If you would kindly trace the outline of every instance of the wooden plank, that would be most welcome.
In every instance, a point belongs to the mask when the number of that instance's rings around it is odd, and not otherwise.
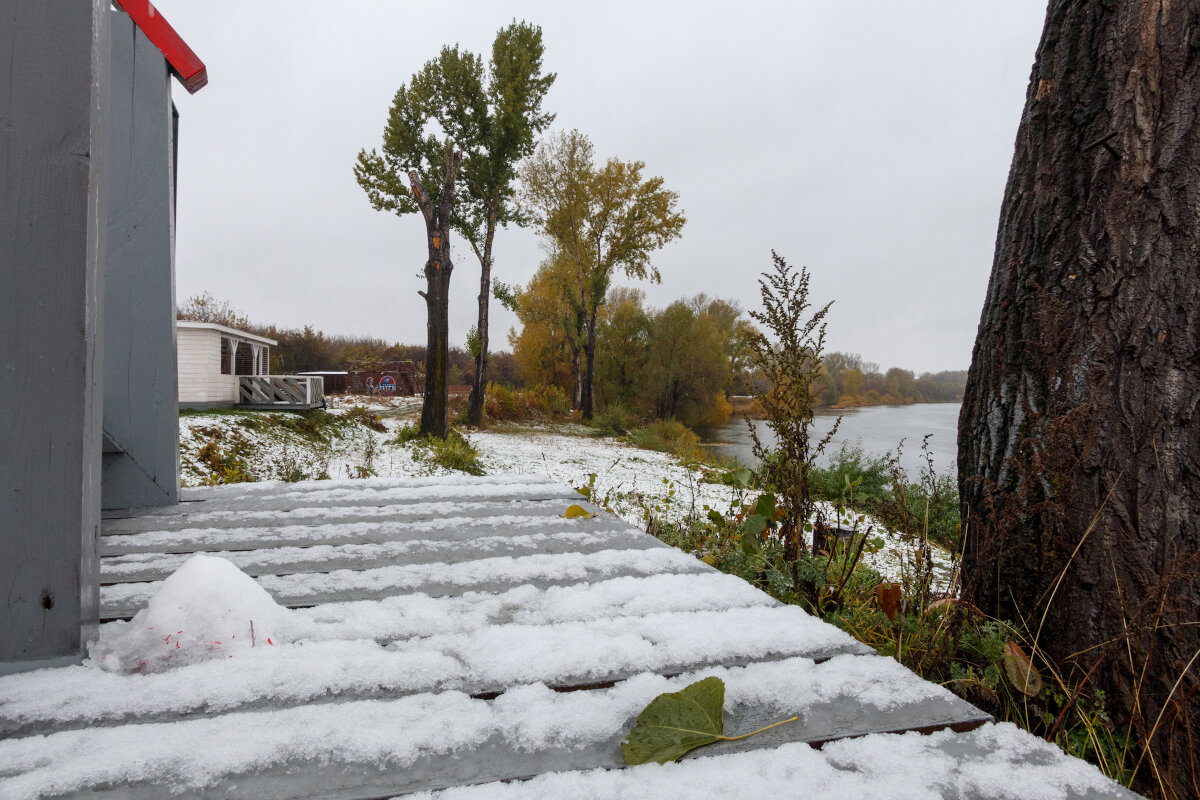
[[[311,535],[315,541],[319,536],[313,529],[329,526],[337,526],[346,543],[386,540],[370,538],[370,531],[381,531],[392,527],[431,530],[452,525],[466,529],[481,525],[494,525],[502,530],[517,519],[537,518],[553,524],[561,518],[567,503],[561,498],[532,498],[525,502],[510,500],[459,502],[450,501],[364,506],[305,506],[284,510],[267,509],[234,511],[212,510],[168,516],[107,519],[103,522],[101,545],[105,553],[136,552],[176,546],[198,548],[210,541],[235,541],[247,538],[255,548],[273,540],[283,543],[295,543],[298,537]],[[587,523],[601,527],[626,524],[606,515]],[[354,538],[360,531],[365,536],[361,540]],[[142,548],[139,542],[146,542],[150,547]],[[232,549],[244,548],[223,545]]]
[[[159,528],[153,523],[133,523],[129,525],[110,525],[110,519],[138,519],[132,515],[124,518],[111,516],[105,519],[104,526],[105,532],[114,534],[134,530],[154,530],[171,527],[195,527],[189,518],[214,512],[218,509],[228,512],[243,510],[251,514],[264,511],[286,512],[318,508],[337,509],[370,506],[381,508],[397,505],[405,501],[416,503],[417,493],[406,490],[396,490],[392,492],[381,492],[377,497],[363,496],[329,497],[312,499],[304,497],[270,498],[245,498],[231,503],[207,506],[185,501],[178,506],[165,508],[160,516],[165,521]],[[432,489],[422,495],[431,502],[452,503],[459,501],[472,502],[479,500],[501,501],[514,495],[512,491],[478,492],[465,498],[460,491],[452,487]],[[562,490],[548,490],[543,487],[532,486],[521,489],[520,493],[533,500],[559,500],[562,504],[559,513],[563,513],[569,504],[586,505],[578,495]]]
[[[211,665],[142,676],[77,675],[57,688],[30,680],[20,701],[11,700],[19,683],[0,693],[0,736],[45,734],[66,730],[203,717],[238,711],[288,708],[318,702],[339,702],[393,698],[431,692],[459,691],[481,699],[494,699],[512,686],[542,682],[561,692],[605,688],[647,672],[671,676],[700,669],[740,667],[753,663],[805,658],[818,662],[845,655],[873,655],[871,649],[845,636],[813,635],[819,627],[810,619],[803,624],[799,609],[780,605],[693,612],[679,612],[541,625],[498,625],[433,636],[353,645],[311,638],[293,646],[279,646],[258,658],[238,657],[235,663],[221,665],[222,682]],[[705,627],[706,652],[696,655],[697,625]],[[604,653],[604,658],[575,658],[583,639],[592,654]],[[207,687],[202,696],[194,690],[197,685]]]
[[[497,536],[478,536],[471,538],[414,539],[364,544],[318,544],[234,551],[216,550],[210,554],[226,559],[250,576],[276,575],[381,568],[402,560],[405,564],[460,563],[484,557],[515,557],[538,554],[590,553],[613,549],[643,550],[665,545],[633,529],[622,527],[617,529],[544,532],[521,529]],[[150,553],[103,557],[101,561],[101,585],[132,582],[161,581],[168,577],[192,556],[193,552],[170,553]]]
[[[6,608],[0,615],[0,673],[80,658],[85,641],[95,636],[98,608],[98,568],[94,552],[99,523],[102,435],[101,361],[104,351],[101,312],[106,209],[109,3],[105,0],[60,5],[19,0],[0,0],[0,61],[6,72],[0,100],[0,355],[0,451],[0,580]]]
[[[667,546],[655,546],[647,549],[608,550],[587,554],[540,554],[517,557],[482,558],[465,562],[410,565],[406,564],[356,571],[349,570],[276,576],[264,575],[256,579],[282,606],[299,607],[335,602],[382,599],[396,594],[409,592],[438,597],[471,592],[502,592],[519,585],[541,588],[599,581],[624,576],[638,576],[661,573],[686,574],[713,569],[696,559]],[[108,620],[129,618],[144,606],[160,586],[155,582],[117,584],[101,588],[101,619]]]
[[[120,519],[170,519],[221,511],[288,511],[302,508],[399,505],[407,503],[505,501],[561,498],[571,503],[582,503],[581,495],[567,487],[554,483],[514,482],[511,476],[467,484],[451,482],[443,483],[438,479],[383,480],[379,479],[312,481],[285,484],[266,482],[181,490],[181,504],[173,507],[107,511],[104,516],[106,533],[130,529],[123,524],[108,521]]]
[[[691,678],[670,682],[644,675],[611,688],[554,695],[538,687],[516,688],[494,700],[473,699],[455,691],[394,699],[310,705],[293,709],[232,713],[207,719],[63,732],[39,740],[41,758],[71,776],[74,759],[99,751],[112,754],[105,770],[124,777],[119,786],[92,786],[100,797],[108,790],[132,797],[158,796],[189,774],[189,790],[201,797],[227,796],[231,786],[242,797],[328,797],[371,798],[473,783],[518,779],[549,771],[624,767],[619,744],[642,707],[659,692],[677,688]],[[770,747],[789,742],[820,742],[878,732],[979,726],[991,719],[977,709],[880,656],[844,656],[818,665],[804,658],[729,670],[714,668],[704,672],[722,676],[727,683],[726,730],[736,735],[798,713],[800,720],[744,741],[726,743],[684,757],[691,758]],[[863,702],[860,696],[862,674],[876,677],[871,696],[885,701]],[[70,780],[59,780],[49,797],[72,796]],[[246,744],[235,753],[220,744],[235,739]],[[172,743],[188,740],[190,753],[182,756]]]

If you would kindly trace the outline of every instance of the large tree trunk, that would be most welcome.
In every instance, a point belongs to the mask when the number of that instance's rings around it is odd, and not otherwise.
[[[468,423],[477,427],[482,424],[487,377],[486,373],[489,339],[488,335],[489,315],[489,304],[491,289],[491,256],[496,224],[496,215],[493,210],[489,215],[485,236],[484,248],[480,256],[481,270],[480,293],[478,297],[478,317],[476,330],[478,338],[478,351],[475,355],[474,375],[468,406]]]
[[[428,287],[424,293],[427,306],[427,350],[426,379],[419,433],[445,439],[448,431],[447,417],[448,407],[448,306],[449,286],[452,267],[448,261],[444,264],[430,260],[424,268]]]
[[[426,379],[420,426],[420,434],[442,438],[447,435],[448,381],[448,308],[450,279],[453,267],[450,257],[449,233],[455,181],[463,153],[456,151],[447,153],[445,176],[438,205],[434,206],[421,184],[418,174],[414,170],[409,173],[410,183],[426,224],[428,257],[424,270],[428,288],[421,294],[427,302],[427,334]]]
[[[1176,798],[1200,796],[1200,661],[1190,661],[1200,649],[1200,564],[1200,129],[1200,2],[1083,2],[1052,0],[1029,86],[1003,205],[991,278],[977,338],[959,428],[959,479],[967,525],[965,593],[986,612],[1023,622],[1072,685],[1101,660],[1089,683],[1105,691],[1118,725],[1131,724],[1135,741],[1144,743],[1162,713],[1152,748],[1137,770],[1141,790]]]

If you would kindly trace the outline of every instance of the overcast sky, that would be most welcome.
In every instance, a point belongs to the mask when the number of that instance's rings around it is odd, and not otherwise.
[[[496,30],[516,17],[542,26],[546,68],[559,74],[545,101],[558,129],[578,128],[593,140],[598,157],[641,160],[679,194],[688,220],[682,238],[655,254],[664,281],[643,287],[655,307],[700,292],[757,305],[756,275],[769,267],[771,248],[812,272],[812,300],[832,301],[827,349],[860,352],[867,360],[922,371],[967,368],[989,273],[998,214],[1032,61],[1045,13],[1045,0],[794,0],[790,2],[364,2],[303,2],[159,0],[158,8],[207,65],[210,84],[194,96],[172,87],[181,118],[176,274],[179,300],[206,290],[245,311],[254,322],[424,344],[423,222],[374,211],[351,173],[357,151],[379,145],[388,107],[397,88],[447,43],[487,55]],[[461,346],[475,315],[479,265],[465,244],[454,248],[450,341]],[[494,275],[505,282],[527,282],[542,256],[535,231],[510,228],[497,234]],[[507,349],[507,332],[517,321],[493,301],[492,348]]]

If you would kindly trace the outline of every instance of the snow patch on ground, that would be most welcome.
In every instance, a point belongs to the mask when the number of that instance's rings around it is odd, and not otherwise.
[[[628,523],[644,529],[650,518],[675,523],[690,518],[704,518],[710,508],[727,514],[739,498],[736,488],[706,481],[707,467],[681,464],[675,457],[609,438],[594,436],[586,426],[566,423],[553,425],[506,425],[502,431],[484,430],[466,434],[490,478],[543,476],[556,485],[590,489],[593,499]],[[420,398],[381,398],[373,401],[388,432],[383,434],[363,426],[350,426],[328,446],[317,446],[299,439],[259,435],[253,443],[252,471],[258,476],[276,478],[290,474],[342,476],[372,475],[387,479],[424,477],[428,480],[451,480],[462,475],[425,460],[411,443],[398,444],[394,433],[413,421],[410,412],[419,409]],[[915,572],[913,543],[865,518],[857,530],[871,529],[871,537],[881,539],[884,546],[864,552],[861,560],[888,580],[901,581]],[[187,468],[204,440],[203,432],[226,428],[231,435],[251,435],[240,428],[236,415],[214,414],[181,417],[181,454],[185,485],[201,485],[198,469]],[[935,570],[935,589],[950,585],[951,555],[934,546],[928,551]],[[832,505],[822,503],[820,511],[826,521],[850,528],[857,516],[846,511],[840,518]],[[343,414],[351,407],[370,398],[340,399],[330,407],[330,413]],[[370,479],[363,482],[343,480],[333,482],[339,486],[370,485]]]

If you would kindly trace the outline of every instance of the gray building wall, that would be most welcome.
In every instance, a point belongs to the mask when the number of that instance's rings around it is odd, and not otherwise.
[[[109,1],[69,4],[0,0],[0,62],[9,72],[0,95],[0,438],[0,592],[6,606],[0,616],[0,672],[76,660],[97,628],[99,597],[97,554],[101,477],[102,330],[103,260],[105,232]]]
[[[122,89],[111,93],[109,132],[106,263],[104,290],[104,405],[103,507],[107,509],[167,505],[178,502],[178,441],[174,267],[174,110],[170,97],[170,76],[162,54],[123,12],[113,10],[111,32],[111,85]]]

